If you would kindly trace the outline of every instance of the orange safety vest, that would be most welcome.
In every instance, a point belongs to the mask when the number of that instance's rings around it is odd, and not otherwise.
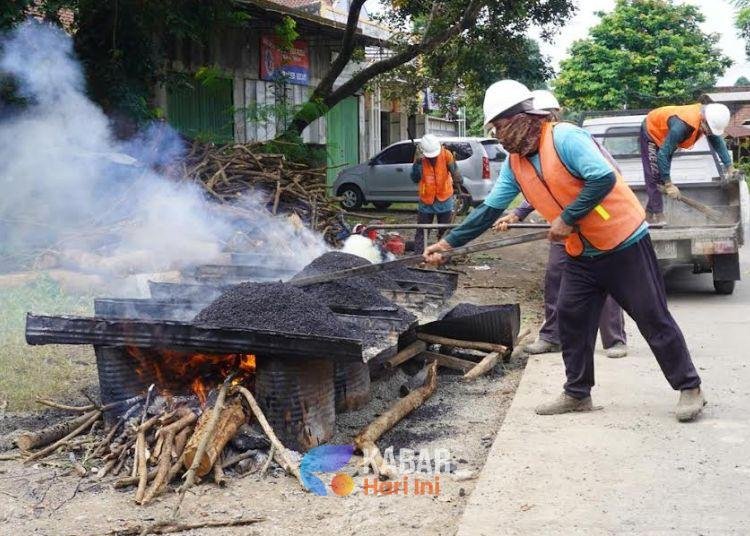
[[[539,155],[542,170],[541,177],[534,166],[528,159],[516,154],[510,154],[510,166],[525,197],[544,218],[550,222],[559,217],[563,210],[577,198],[584,186],[584,181],[571,174],[558,156],[553,140],[553,129],[556,123],[544,123],[540,140]],[[572,256],[580,256],[584,250],[583,238],[592,246],[601,251],[614,250],[632,235],[645,220],[645,211],[618,171],[612,169],[616,176],[616,184],[599,205],[576,223],[577,230],[566,239],[565,245],[567,253]]]
[[[668,121],[671,117],[676,116],[694,129],[689,138],[679,144],[679,148],[688,149],[693,147],[702,134],[701,130],[702,116],[701,110],[702,104],[692,104],[694,105],[674,106],[668,106],[657,108],[648,113],[646,117],[646,129],[649,136],[656,144],[657,146],[661,147],[666,139],[669,131]]]
[[[437,200],[442,202],[448,200],[454,193],[452,177],[448,168],[454,161],[452,154],[446,148],[442,147],[438,156],[433,159],[422,157],[422,174],[419,186],[419,193],[420,199],[424,204],[431,205]]]

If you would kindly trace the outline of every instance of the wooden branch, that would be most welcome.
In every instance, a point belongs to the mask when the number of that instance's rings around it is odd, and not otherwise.
[[[253,517],[230,520],[204,521],[192,523],[178,523],[167,521],[157,522],[147,526],[139,525],[110,531],[106,536],[145,536],[149,534],[154,534],[158,535],[179,533],[197,529],[246,526],[267,520],[263,517]]]
[[[376,444],[377,440],[408,414],[418,407],[434,393],[437,387],[437,362],[432,362],[429,366],[427,377],[423,386],[410,392],[408,395],[394,403],[391,407],[358,433],[354,440],[355,447],[362,452],[366,459],[371,461],[374,471],[379,475],[384,475],[391,479],[398,475],[385,463]]]
[[[477,363],[471,361],[433,352],[426,351],[419,355],[429,361],[433,361],[437,362],[438,366],[460,371],[465,373],[475,367]]]
[[[426,348],[425,342],[417,340],[410,344],[395,355],[387,360],[383,364],[386,369],[392,369],[400,365],[424,351]]]
[[[211,416],[205,427],[205,432],[196,448],[192,463],[185,474],[185,483],[180,487],[178,501],[173,510],[172,517],[176,518],[187,491],[195,484],[196,476],[196,472],[202,460],[209,441],[219,420],[220,415],[223,407],[230,381],[233,375],[230,375],[223,383],[219,390],[216,402],[212,411]]]
[[[220,487],[226,487],[227,479],[224,473],[222,466],[222,461],[220,457],[213,466],[213,478],[216,485]]]
[[[459,348],[463,348],[479,350],[490,352],[506,353],[508,347],[498,344],[477,341],[470,341],[455,339],[424,333],[417,333],[417,338],[425,342],[432,344],[437,344]]]
[[[156,472],[151,485],[144,494],[139,504],[145,505],[150,502],[161,490],[167,484],[166,479],[172,466],[172,452],[176,435],[184,429],[187,428],[197,420],[196,414],[188,408],[182,408],[179,413],[180,419],[173,423],[161,428],[157,433],[163,441]]]
[[[218,419],[210,431],[207,425],[214,414],[204,413],[198,421],[193,434],[184,450],[183,459],[186,468],[196,466],[195,475],[201,478],[208,474],[219,458],[225,446],[234,436],[241,425],[247,420],[240,400],[236,398],[220,409]],[[198,455],[198,450],[201,443],[205,443],[200,459],[196,462],[194,457]],[[207,439],[203,437],[209,435]]]
[[[89,418],[79,426],[64,437],[58,440],[58,441],[35,453],[34,453],[25,459],[24,464],[30,463],[30,462],[48,455],[55,451],[60,447],[67,443],[71,439],[77,436],[91,426],[94,422],[100,418],[102,414],[101,411],[95,411],[89,414]]]
[[[238,385],[238,390],[244,397],[261,427],[266,434],[271,443],[275,458],[286,472],[295,476],[302,486],[304,487],[298,466],[291,461],[286,453],[287,450],[277,437],[251,392],[244,387]]]
[[[471,370],[464,374],[463,379],[467,381],[472,381],[492,370],[497,363],[501,355],[499,352],[493,352],[488,354],[474,367]]]
[[[146,450],[146,433],[162,416],[154,416],[141,424],[138,428],[136,439],[136,446],[135,465],[137,465],[137,474],[139,477],[139,482],[135,497],[136,502],[141,503],[145,494],[148,480],[148,476]],[[144,416],[148,405],[148,396],[147,401],[144,407]]]
[[[71,406],[55,402],[51,400],[41,398],[37,398],[36,402],[42,405],[61,410],[82,413],[87,413],[98,408],[92,404],[85,406]]]
[[[58,423],[35,432],[25,432],[19,435],[15,441],[20,450],[28,452],[35,448],[43,447],[57,441],[85,423],[90,420],[97,411],[91,411],[67,421]]]

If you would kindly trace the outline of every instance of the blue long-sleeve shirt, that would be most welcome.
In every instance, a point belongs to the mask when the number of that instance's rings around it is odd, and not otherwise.
[[[679,144],[689,138],[694,132],[693,128],[677,116],[673,116],[668,119],[667,123],[669,130],[664,142],[657,152],[657,164],[661,181],[666,182],[671,181],[671,165],[673,156],[679,147]],[[707,141],[718,155],[722,163],[726,167],[732,166],[732,158],[722,137],[715,135],[706,135]]]
[[[614,186],[616,179],[612,166],[601,152],[588,132],[571,124],[561,123],[553,130],[553,143],[562,162],[573,176],[580,178],[585,184],[579,196],[562,211],[561,218],[569,225],[573,225],[597,206]],[[458,247],[477,237],[490,227],[519,193],[520,189],[509,163],[509,159],[506,159],[491,193],[485,201],[467,217],[462,224],[443,238],[452,246]],[[641,239],[649,231],[645,221],[619,248],[626,247]],[[603,253],[586,243],[583,255],[594,256]],[[541,169],[538,153],[528,158],[539,173]]]

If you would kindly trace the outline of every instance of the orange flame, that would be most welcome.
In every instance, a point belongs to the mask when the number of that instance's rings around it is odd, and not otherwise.
[[[194,353],[164,349],[128,347],[126,352],[138,362],[133,368],[138,375],[148,382],[155,382],[161,394],[186,394],[191,391],[197,396],[202,406],[206,403],[210,390],[222,383],[232,371],[236,374],[232,384],[247,384],[253,381],[256,365],[256,359],[254,354],[216,354]]]

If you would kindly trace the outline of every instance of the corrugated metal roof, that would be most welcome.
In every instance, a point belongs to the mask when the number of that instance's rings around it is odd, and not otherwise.
[[[743,126],[730,126],[725,129],[725,135],[734,138],[741,138],[750,137],[750,128]]]
[[[719,103],[734,102],[739,102],[750,101],[750,91],[743,91],[739,92],[731,92],[709,93],[704,94],[713,102]]]

